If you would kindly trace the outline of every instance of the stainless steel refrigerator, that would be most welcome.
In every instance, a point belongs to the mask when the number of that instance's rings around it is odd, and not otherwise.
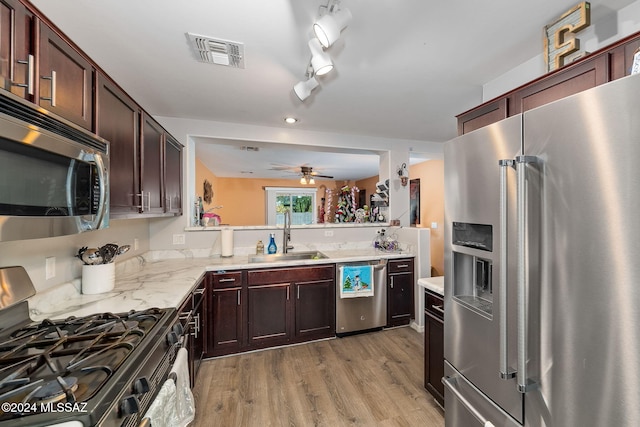
[[[495,426],[540,426],[544,427],[640,426],[640,75],[630,76],[504,120],[447,142],[444,149],[445,169],[445,419],[446,427]]]

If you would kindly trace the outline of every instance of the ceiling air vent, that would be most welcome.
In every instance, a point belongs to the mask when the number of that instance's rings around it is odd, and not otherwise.
[[[220,39],[215,39],[210,37],[187,33],[199,61],[202,62],[244,69],[244,44]]]

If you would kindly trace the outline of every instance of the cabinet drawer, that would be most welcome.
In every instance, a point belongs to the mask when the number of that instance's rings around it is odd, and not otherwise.
[[[329,266],[308,267],[286,268],[251,270],[247,272],[247,279],[248,285],[258,285],[278,283],[284,283],[330,279],[335,279],[335,273],[334,264]]]
[[[394,273],[413,272],[414,263],[413,259],[404,259],[400,260],[388,260],[388,273]]]
[[[439,319],[443,320],[444,314],[443,309],[444,307],[443,302],[443,298],[440,296],[427,290],[425,293],[425,311],[431,315]]]
[[[242,272],[230,272],[226,273],[213,273],[213,288],[221,288],[238,287],[242,285]]]

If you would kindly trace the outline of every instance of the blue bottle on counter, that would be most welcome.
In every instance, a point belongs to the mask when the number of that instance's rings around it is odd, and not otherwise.
[[[275,235],[276,234],[272,233],[270,235],[270,240],[268,246],[268,253],[271,254],[275,254],[277,251],[277,247],[275,241]]]

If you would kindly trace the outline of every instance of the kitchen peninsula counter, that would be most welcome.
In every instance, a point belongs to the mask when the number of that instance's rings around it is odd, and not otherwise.
[[[331,264],[341,262],[351,262],[385,258],[389,259],[411,257],[412,253],[408,251],[394,252],[384,252],[371,249],[322,251],[328,258],[313,260],[294,260],[258,263],[250,263],[247,255],[237,255],[229,258],[215,257],[195,257],[193,251],[173,251],[154,253],[149,253],[126,260],[116,265],[116,284],[113,290],[104,294],[86,295],[81,293],[81,280],[77,279],[38,293],[29,299],[30,315],[33,321],[65,318],[69,316],[82,316],[102,312],[118,313],[133,310],[142,310],[153,307],[179,307],[185,298],[207,272],[294,266]]]

